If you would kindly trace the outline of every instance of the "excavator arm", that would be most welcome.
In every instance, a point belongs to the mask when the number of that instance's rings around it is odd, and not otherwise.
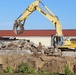
[[[36,1],[32,3],[32,4],[27,7],[29,8],[25,8],[27,9],[15,20],[13,29],[16,34],[20,34],[23,33],[24,29],[24,25],[25,21],[29,15],[35,11],[36,10],[37,10],[42,14],[49,20],[50,20],[55,27],[56,31],[56,35],[52,38],[55,40],[56,39],[55,43],[56,42],[58,44],[60,43],[58,42],[63,42],[63,38],[62,35],[63,37],[62,31],[62,27],[58,18],[57,19],[57,15],[56,17],[44,4],[39,0],[36,0]],[[41,7],[40,9],[39,3],[41,3],[47,11],[46,13],[43,9],[42,11],[42,9]],[[17,30],[18,26],[20,29],[21,30]],[[20,22],[24,21],[23,22],[23,23]]]
[[[36,0],[36,1],[29,5],[27,9],[26,7],[26,10],[15,20],[13,30],[15,33],[16,34],[20,34],[24,32],[24,25],[25,21],[29,15],[35,11],[36,10],[36,6],[38,6],[40,2],[40,0]],[[18,28],[19,26],[19,30],[17,30]],[[23,23],[22,24],[22,22],[23,22]]]

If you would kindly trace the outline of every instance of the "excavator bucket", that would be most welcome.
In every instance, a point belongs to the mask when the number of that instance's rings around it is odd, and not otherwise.
[[[15,34],[22,34],[24,31],[24,25],[20,23],[19,25],[15,20],[15,22],[13,28],[13,32],[14,30]],[[20,28],[19,29],[19,30],[16,29]]]

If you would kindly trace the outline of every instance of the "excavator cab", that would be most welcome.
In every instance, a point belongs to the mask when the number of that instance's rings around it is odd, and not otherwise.
[[[63,44],[63,37],[62,36],[58,36],[54,35],[55,36],[51,36],[51,46],[53,46],[55,48],[60,45],[61,47]]]

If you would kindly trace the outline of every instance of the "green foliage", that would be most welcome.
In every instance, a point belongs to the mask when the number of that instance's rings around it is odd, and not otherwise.
[[[66,65],[64,69],[65,75],[72,75],[72,73],[69,69],[68,65]]]
[[[41,70],[40,73],[40,75],[47,75],[47,72],[43,70]]]
[[[20,73],[31,74],[35,74],[35,70],[33,68],[29,67],[30,66],[26,63],[21,63],[18,67],[18,72]]]
[[[13,69],[9,66],[7,66],[5,72],[8,73],[13,73]]]
[[[52,73],[47,74],[50,75],[58,75],[60,74]]]
[[[0,74],[4,73],[4,71],[2,70],[0,70]]]
[[[43,70],[41,70],[40,73],[40,75],[60,75],[55,73],[50,73]]]
[[[13,69],[9,66],[7,66],[5,70],[0,70],[0,75],[5,74],[10,75],[36,75],[37,74],[35,70],[36,69],[31,68],[27,63],[22,63],[17,67],[19,68],[15,71],[13,71]],[[63,74],[50,73],[43,70],[40,70],[38,75],[63,75]],[[64,68],[64,72],[65,74],[64,75],[76,75],[76,74],[73,74],[69,69],[68,65],[67,64]],[[16,71],[17,71],[17,72],[16,73]],[[12,74],[10,74],[10,73],[11,73]]]

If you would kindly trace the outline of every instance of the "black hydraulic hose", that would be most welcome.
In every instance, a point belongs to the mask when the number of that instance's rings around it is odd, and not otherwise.
[[[25,20],[24,18],[23,25],[24,27],[25,21]]]
[[[22,15],[22,14],[17,18],[18,20]]]
[[[45,6],[41,1],[39,2],[44,6]]]

